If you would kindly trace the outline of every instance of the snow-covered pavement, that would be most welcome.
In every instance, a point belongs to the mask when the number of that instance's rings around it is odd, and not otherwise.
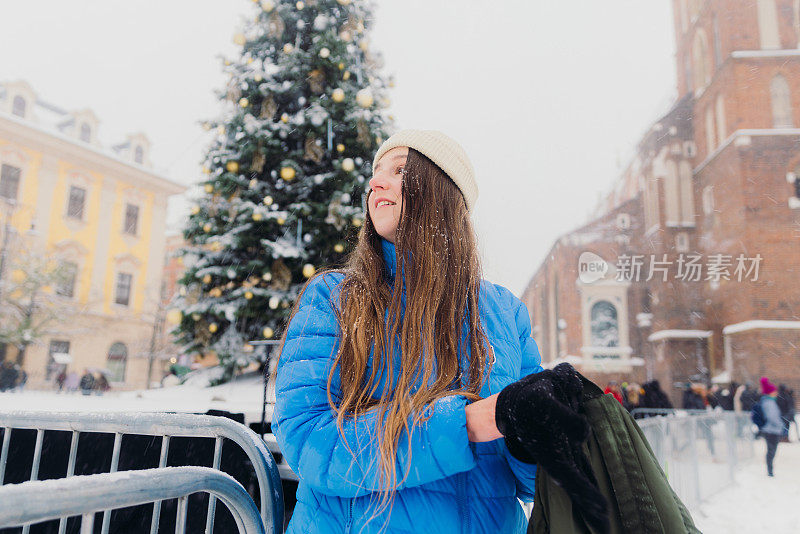
[[[774,464],[775,477],[767,478],[765,461],[766,445],[763,439],[759,439],[754,444],[755,456],[752,461],[742,467],[736,475],[737,484],[722,491],[702,504],[699,510],[693,510],[693,516],[697,526],[705,534],[768,533],[800,533],[800,443],[796,442],[779,444]]]

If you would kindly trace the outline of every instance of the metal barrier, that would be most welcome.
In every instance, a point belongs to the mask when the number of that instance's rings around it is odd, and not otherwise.
[[[735,473],[740,464],[753,458],[753,434],[748,413],[706,411],[701,414],[678,412],[636,420],[647,439],[671,486],[686,505],[694,509],[704,500],[735,481]]]
[[[231,476],[216,470],[205,467],[170,467],[162,468],[78,476],[69,478],[9,484],[0,488],[0,527],[12,527],[23,526],[29,528],[31,524],[73,516],[81,516],[81,534],[93,533],[94,513],[103,510],[116,509],[170,499],[178,499],[175,534],[183,534],[186,530],[187,498],[192,493],[205,492],[224,503],[233,516],[240,533],[251,534],[264,534],[265,530],[257,508],[246,490]]]
[[[265,531],[274,534],[282,532],[284,516],[282,488],[277,466],[265,443],[251,430],[227,418],[214,416],[182,414],[144,413],[96,413],[11,411],[0,414],[0,426],[5,430],[0,451],[0,485],[3,484],[11,434],[14,429],[28,429],[37,431],[30,481],[37,480],[45,430],[72,431],[72,436],[66,477],[73,477],[80,433],[107,433],[115,435],[110,470],[111,474],[117,471],[123,434],[161,436],[162,440],[159,468],[166,467],[171,437],[191,437],[214,438],[215,444],[212,469],[219,470],[222,454],[223,440],[227,438],[237,444],[247,455],[255,471],[259,487],[260,501],[259,509]],[[213,529],[216,500],[213,495],[209,499],[205,532],[210,533]],[[152,499],[154,506],[150,533],[157,532],[161,506],[159,499]],[[106,511],[103,517],[102,534],[109,532],[110,512]],[[61,519],[58,534],[64,534],[66,527],[66,519]],[[23,534],[27,534],[28,528],[23,526]]]
[[[630,413],[635,419],[639,419],[654,416],[671,415],[679,413],[683,414],[700,415],[704,415],[710,413],[709,410],[689,409],[659,408],[634,408]]]

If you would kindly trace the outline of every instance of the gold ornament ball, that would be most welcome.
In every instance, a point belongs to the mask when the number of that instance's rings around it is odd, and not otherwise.
[[[269,308],[273,309],[277,309],[280,303],[279,299],[274,296],[270,298],[269,303],[268,301]]]
[[[198,321],[201,317],[202,316],[198,313],[193,313],[191,316],[194,321]]]
[[[294,168],[286,166],[286,167],[281,168],[280,175],[282,179],[286,181],[290,181],[294,179],[296,175],[296,172]]]
[[[315,273],[316,271],[315,267],[311,264],[305,264],[302,271],[303,276],[307,278],[311,278]]]
[[[342,253],[344,250],[344,246],[340,243],[336,243],[338,244],[334,245],[334,251],[338,253]]]
[[[289,119],[289,115],[287,113],[283,113],[281,116],[281,121],[284,123],[288,123]]]
[[[193,215],[197,215],[200,211],[200,207],[196,205],[193,205],[191,209],[191,214]]]
[[[263,78],[260,74],[256,74],[254,77],[254,81],[259,82],[260,82],[264,79]]]
[[[284,308],[284,309],[289,307],[289,302],[287,301],[282,301],[281,303],[281,307]]]
[[[229,172],[234,173],[238,173],[239,169],[239,165],[238,162],[234,161],[228,161],[226,165],[226,170]]]
[[[203,230],[206,232],[210,232],[212,228],[212,226],[210,223],[206,223],[205,225],[204,223]]]
[[[268,206],[272,205],[273,203],[273,198],[270,196],[265,196],[263,199],[263,203]]]
[[[345,71],[343,75],[343,80],[345,80],[346,81],[350,79],[351,75],[350,71]]]
[[[344,152],[345,148],[345,145],[341,143],[338,143],[336,147],[337,151],[340,153]]]
[[[359,44],[359,48],[363,51],[365,52],[368,51],[369,45],[368,41],[364,40],[362,40]]]
[[[231,64],[230,60],[226,59],[225,61],[224,59],[224,65],[226,66],[230,66]]]
[[[345,94],[344,90],[340,88],[336,88],[332,93],[332,100],[335,102],[340,103],[344,100],[345,96]]]
[[[258,180],[255,178],[254,178],[250,180],[249,184],[249,188],[255,188],[258,184]]]
[[[355,169],[355,165],[353,159],[349,158],[347,158],[342,161],[342,169],[347,172],[351,172]]]
[[[381,136],[377,136],[376,138],[376,142],[379,146],[380,145],[383,143],[383,138]]]
[[[280,225],[284,225],[285,223],[285,218],[281,217],[280,217],[276,219],[276,222]]]
[[[344,70],[345,66],[345,63],[341,62],[338,65],[339,70]]]
[[[239,105],[244,108],[249,106],[249,100],[245,97],[244,97],[239,100]]]
[[[305,5],[303,1],[299,1],[296,3],[296,7],[299,11],[300,10],[304,9]]]
[[[222,294],[222,292],[220,288],[214,288],[209,291],[209,296],[213,297],[214,298],[219,298]]]
[[[254,296],[252,292],[248,291],[246,292],[245,292],[244,296],[246,300],[251,300],[253,297]]]
[[[226,130],[224,126],[222,125],[221,125],[217,127],[217,131],[219,135],[221,135],[225,134]]]
[[[274,9],[275,5],[273,1],[271,0],[262,0],[260,5],[265,12],[270,12]]]
[[[211,282],[212,278],[210,274],[205,274],[202,280],[204,284],[207,284]]]
[[[270,272],[265,272],[262,276],[263,280],[267,282],[268,282],[271,280],[272,276]]]
[[[338,3],[343,6],[346,6],[350,4],[352,0],[337,0]]]
[[[208,330],[212,333],[213,333],[217,332],[218,328],[218,327],[217,323],[210,323],[208,327]]]
[[[291,43],[286,43],[283,48],[284,53],[288,54],[291,53],[294,47],[293,46]]]
[[[238,45],[242,46],[246,43],[246,39],[244,34],[240,33],[238,33],[234,35],[233,42]]]
[[[172,309],[167,312],[166,318],[169,323],[175,325],[179,324],[182,321],[183,315],[182,311],[179,309]]]
[[[217,252],[223,249],[221,242],[215,241],[213,242],[212,242],[210,247],[212,251]]]
[[[368,108],[372,106],[374,102],[374,99],[370,88],[366,88],[357,92],[356,97],[356,101],[360,106],[364,108]]]
[[[263,337],[268,339],[272,337],[274,333],[273,329],[269,327],[265,327],[262,332],[263,336]]]
[[[319,56],[324,59],[328,58],[330,55],[330,51],[328,48],[324,47],[319,51]]]
[[[356,217],[357,218],[353,218],[352,221],[353,226],[358,227],[359,227],[362,225],[362,221],[361,219]]]
[[[212,184],[205,184],[204,187],[204,191],[209,194],[213,192],[214,189]]]
[[[254,221],[261,221],[263,218],[262,214],[258,212],[254,212],[256,213],[253,213],[252,218]]]
[[[346,42],[350,42],[352,40],[352,36],[350,32],[346,30],[345,30],[340,33],[340,39]]]
[[[253,352],[254,348],[253,345],[252,345],[248,343],[244,343],[242,347],[243,352],[248,353],[249,353]]]

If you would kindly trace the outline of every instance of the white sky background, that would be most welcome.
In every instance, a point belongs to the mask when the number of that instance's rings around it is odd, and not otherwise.
[[[646,128],[664,112],[675,97],[674,40],[670,0],[377,0],[371,47],[385,55],[385,73],[396,75],[391,110],[401,128],[440,129],[463,144],[475,167],[480,190],[475,217],[486,277],[520,294],[557,237],[586,222],[600,194],[609,190]],[[127,132],[144,131],[153,143],[152,162],[174,180],[189,185],[197,179],[205,142],[199,120],[214,117],[220,109],[214,92],[225,84],[217,54],[235,57],[238,48],[231,42],[241,16],[252,13],[249,0],[36,0],[3,0],[0,4],[0,80],[26,79],[41,98],[66,109],[91,108],[100,118],[100,141],[107,146],[122,140]],[[189,203],[179,200],[171,202],[170,225],[177,229]]]

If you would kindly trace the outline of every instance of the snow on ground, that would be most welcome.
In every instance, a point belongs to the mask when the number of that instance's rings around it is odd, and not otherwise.
[[[109,412],[159,412],[204,413],[211,409],[221,410],[244,414],[246,423],[259,422],[261,418],[263,395],[263,381],[260,373],[250,373],[238,377],[233,381],[214,387],[205,387],[197,383],[148,390],[120,392],[110,391],[101,396],[97,395],[84,395],[79,392],[73,393],[60,393],[53,391],[26,390],[22,392],[0,392],[0,412],[21,410],[44,411]],[[267,404],[267,421],[271,418],[272,404]]]
[[[703,503],[693,514],[697,527],[705,534],[727,534],[768,532],[773,533],[800,533],[800,442],[781,443],[778,447],[774,465],[775,476],[771,478],[767,477],[765,460],[766,444],[762,438],[754,443],[754,458],[740,468],[736,475],[737,485],[725,489]]]

